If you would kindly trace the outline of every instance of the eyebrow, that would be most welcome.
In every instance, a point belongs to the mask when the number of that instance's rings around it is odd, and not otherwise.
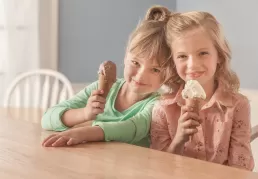
[[[163,67],[157,66],[152,66],[152,68],[161,68]]]
[[[204,50],[209,50],[209,48],[205,47],[207,48],[200,48],[197,50],[195,51],[198,52]],[[181,51],[174,53],[178,55],[179,54],[185,54],[187,52]]]
[[[136,56],[131,56],[133,57],[133,61],[135,61],[139,63],[140,62],[142,61],[140,60],[149,60],[147,59],[143,59],[139,58]],[[151,68],[163,68],[161,66],[156,63],[155,65],[151,66]]]
[[[196,51],[208,50],[210,49],[208,48],[201,48]]]

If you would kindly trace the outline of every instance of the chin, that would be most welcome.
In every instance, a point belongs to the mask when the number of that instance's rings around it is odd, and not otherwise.
[[[143,95],[149,94],[154,92],[152,91],[146,90],[138,88],[131,88],[130,91],[136,94]]]

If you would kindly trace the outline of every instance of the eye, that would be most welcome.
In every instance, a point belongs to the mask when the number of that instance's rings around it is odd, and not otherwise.
[[[161,70],[156,68],[154,68],[151,70],[155,73],[160,73]]]
[[[139,66],[139,63],[136,61],[132,61],[134,60],[131,61],[133,65],[138,66]]]
[[[177,59],[184,59],[188,57],[185,55],[179,55],[178,54]]]
[[[201,51],[199,55],[202,56],[210,54],[206,51],[203,51],[202,53]]]

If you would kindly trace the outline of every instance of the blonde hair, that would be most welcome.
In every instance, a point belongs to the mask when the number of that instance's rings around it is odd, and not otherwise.
[[[129,38],[126,53],[130,52],[133,56],[150,60],[154,60],[162,69],[164,81],[165,85],[170,78],[171,69],[172,65],[172,56],[170,48],[167,43],[166,38],[166,24],[168,20],[171,13],[167,8],[160,6],[154,6],[149,8],[145,16],[145,17],[131,34]]]
[[[234,71],[231,70],[230,66],[231,54],[231,50],[225,37],[222,31],[222,27],[221,26],[214,16],[207,12],[193,11],[192,12],[182,13],[177,13],[171,16],[167,23],[167,42],[172,49],[172,43],[179,37],[183,35],[186,31],[198,28],[200,28],[209,34],[217,51],[220,62],[217,67],[215,74],[215,80],[217,81],[224,91],[233,92],[238,92],[240,84],[239,79]],[[170,82],[175,85],[184,84],[184,82],[178,75],[175,68],[173,68],[172,73],[172,79]]]

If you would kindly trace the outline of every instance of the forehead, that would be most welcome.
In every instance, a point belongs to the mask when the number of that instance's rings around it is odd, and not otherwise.
[[[127,60],[134,60],[140,63],[145,65],[154,66],[158,67],[162,65],[158,62],[160,62],[163,60],[159,59],[159,57],[149,57],[146,55],[135,55],[129,52],[127,56],[128,57]]]
[[[183,52],[191,52],[196,51],[203,48],[210,48],[214,47],[213,42],[209,34],[205,31],[199,28],[191,30],[189,30],[185,32],[179,37],[176,38],[172,44],[172,48],[174,53]]]

